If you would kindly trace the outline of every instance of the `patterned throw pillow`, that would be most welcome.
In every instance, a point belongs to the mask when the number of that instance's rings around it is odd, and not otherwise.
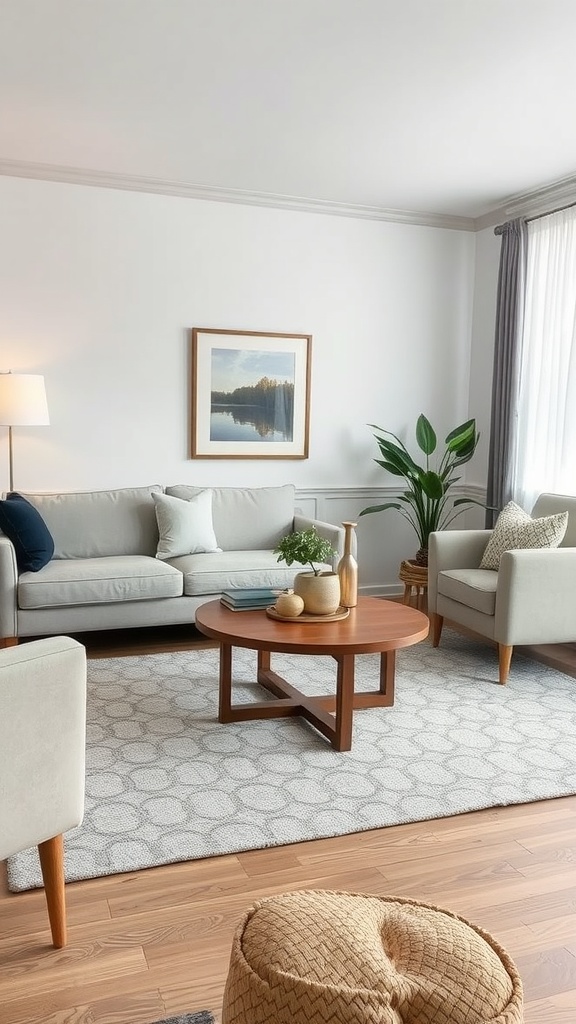
[[[561,543],[566,531],[568,520],[568,511],[542,518],[534,519],[520,507],[512,501],[507,504],[498,517],[493,532],[485,550],[480,566],[481,569],[498,570],[501,557],[505,551],[524,548],[555,548]]]

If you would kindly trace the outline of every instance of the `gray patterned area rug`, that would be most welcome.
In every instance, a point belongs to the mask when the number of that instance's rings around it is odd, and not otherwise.
[[[214,1024],[214,1016],[208,1011],[200,1011],[190,1014],[186,1014],[163,1019],[160,1021],[155,1022],[155,1024]]]
[[[219,725],[217,719],[218,651],[211,649],[89,661],[86,808],[84,824],[66,835],[66,873],[70,881],[169,863],[358,832],[388,825],[448,816],[490,806],[515,804],[576,793],[576,680],[515,654],[507,687],[498,686],[495,649],[445,630],[440,648],[434,650],[428,641],[398,652],[395,707],[355,711],[352,751],[341,754],[300,717]],[[333,693],[336,665],[331,658],[272,655],[274,669],[309,693]],[[255,682],[255,653],[237,649],[234,653],[235,700],[261,699],[263,691]],[[9,859],[9,888],[18,891],[42,884],[35,848]],[[377,654],[357,657],[357,688],[373,689],[380,664]]]

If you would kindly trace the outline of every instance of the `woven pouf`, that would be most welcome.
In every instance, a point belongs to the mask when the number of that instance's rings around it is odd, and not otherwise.
[[[332,891],[306,891],[287,893],[262,900],[248,909],[234,936],[221,1024],[439,1024],[520,1024],[523,1020],[521,979],[510,957],[489,934],[450,912],[407,899]]]

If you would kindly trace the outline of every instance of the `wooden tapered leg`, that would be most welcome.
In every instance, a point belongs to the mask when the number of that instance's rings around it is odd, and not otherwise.
[[[499,683],[502,685],[506,684],[508,678],[511,661],[513,650],[513,645],[508,645],[498,644],[499,668]]]
[[[443,625],[444,618],[436,613],[432,613],[431,619],[432,621],[432,631],[433,647],[438,647],[440,641]]]
[[[3,649],[18,645],[18,637],[8,637],[0,638],[0,649]]]
[[[63,837],[61,834],[40,844],[38,848],[53,943],[56,948],[63,948],[66,944],[66,920]]]

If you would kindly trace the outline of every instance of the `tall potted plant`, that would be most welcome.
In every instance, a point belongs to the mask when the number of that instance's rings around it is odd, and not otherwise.
[[[425,567],[428,561],[428,544],[430,533],[446,528],[471,505],[486,507],[483,503],[471,498],[452,498],[448,491],[461,479],[455,473],[457,469],[469,461],[473,456],[479,440],[475,419],[470,419],[452,430],[445,439],[443,451],[435,468],[430,466],[430,458],[437,450],[437,436],[429,421],[423,413],[417,419],[415,435],[418,447],[426,457],[424,465],[418,465],[404,444],[395,434],[373,424],[368,425],[376,431],[375,436],[382,458],[375,460],[382,468],[406,481],[407,489],[398,496],[398,500],[368,507],[359,512],[361,516],[391,509],[397,510],[410,524],[417,535],[419,546],[415,559],[416,564]]]

